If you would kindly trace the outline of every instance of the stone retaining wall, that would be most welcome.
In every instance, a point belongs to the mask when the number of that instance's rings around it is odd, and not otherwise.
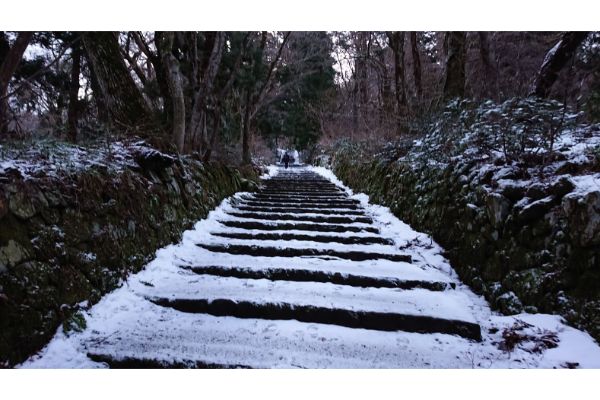
[[[572,180],[567,178],[527,186],[506,184],[512,179],[519,180],[518,171],[492,166],[485,170],[481,164],[464,161],[445,166],[417,166],[403,162],[393,162],[360,158],[350,152],[339,151],[331,160],[331,166],[338,177],[354,190],[367,193],[372,201],[390,207],[394,214],[418,230],[429,233],[446,249],[448,257],[463,281],[477,293],[484,295],[494,308],[508,315],[524,311],[533,312],[558,313],[575,326],[586,329],[596,340],[600,339],[600,189],[581,193],[575,192]]]
[[[61,323],[67,329],[78,329],[83,321],[77,310],[95,303],[106,293],[117,287],[130,273],[138,271],[151,259],[158,248],[179,240],[183,231],[202,218],[223,199],[237,191],[249,189],[256,179],[255,171],[244,172],[221,164],[203,164],[190,158],[161,165],[156,163],[128,169],[115,175],[100,167],[58,179],[54,178],[25,179],[17,173],[0,179],[0,366],[10,366],[22,361],[47,343]]]

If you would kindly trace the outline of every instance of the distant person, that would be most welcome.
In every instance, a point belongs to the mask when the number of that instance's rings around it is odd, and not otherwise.
[[[286,152],[283,157],[282,160],[284,164],[286,169],[287,169],[290,161],[290,157],[288,153]]]

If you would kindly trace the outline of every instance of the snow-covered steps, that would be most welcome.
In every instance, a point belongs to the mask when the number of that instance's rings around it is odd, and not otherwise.
[[[395,278],[387,276],[372,276],[336,271],[320,270],[301,268],[280,268],[272,267],[260,268],[225,266],[182,266],[180,267],[201,275],[209,275],[247,279],[265,279],[273,281],[312,282],[332,283],[338,285],[345,285],[366,288],[388,288],[407,289],[421,288],[436,291],[455,289],[455,283],[445,281],[411,280]]]
[[[331,324],[353,328],[358,328],[382,331],[398,331],[424,333],[440,333],[458,335],[473,340],[481,341],[481,329],[477,323],[429,316],[382,312],[323,307],[311,305],[300,305],[281,302],[258,302],[234,300],[225,298],[211,300],[201,299],[184,299],[152,298],[148,300],[158,305],[172,308],[179,311],[193,313],[203,313],[218,316],[226,316],[240,318],[251,318],[267,320],[296,320],[302,322]]]
[[[310,190],[298,189],[294,190],[290,189],[263,189],[257,192],[266,195],[289,196],[302,196],[319,198],[322,197],[337,197],[346,198],[347,196],[345,193],[339,190],[331,190],[327,189],[317,190]]]
[[[219,220],[219,223],[225,226],[230,227],[248,229],[253,229],[270,231],[274,230],[278,231],[297,230],[321,232],[354,232],[352,233],[362,232],[379,233],[378,229],[372,226],[362,225],[325,224],[315,223],[298,223],[282,221],[266,221],[232,220]]]
[[[336,367],[471,366],[457,361],[465,359],[465,350],[483,338],[472,300],[443,265],[439,267],[441,256],[424,247],[395,220],[381,216],[381,210],[348,193],[343,187],[305,168],[278,170],[278,174],[262,182],[257,192],[234,195],[184,235],[182,243],[159,251],[159,258],[134,277],[114,295],[109,295],[91,311],[87,329],[78,339],[79,362],[114,367],[194,367],[199,368],[256,367]]]
[[[402,262],[411,262],[411,256],[406,254],[393,253],[373,252],[354,250],[345,251],[326,248],[308,248],[272,247],[249,244],[233,244],[229,245],[223,244],[213,244],[197,243],[198,246],[210,251],[219,253],[240,254],[252,256],[273,257],[323,257],[327,258],[332,257],[356,261],[379,259]]]
[[[322,272],[331,276],[340,275],[352,275],[377,279],[408,281],[440,282],[452,287],[453,281],[444,273],[435,269],[424,269],[421,265],[380,259],[348,262],[348,260],[332,258],[327,260],[311,257],[293,259],[282,257],[266,257],[242,255],[223,253],[216,253],[194,246],[198,250],[188,254],[184,257],[178,257],[175,263],[178,275],[184,272],[180,268],[219,266],[223,268],[240,268],[255,271],[261,271],[267,269],[303,270],[310,272]],[[148,282],[156,286],[160,284],[159,279],[147,279]]]
[[[290,194],[272,194],[254,193],[253,196],[254,199],[258,199],[266,201],[275,201],[298,202],[322,202],[320,203],[337,202],[350,203],[357,204],[357,202],[349,200],[345,197],[340,195],[336,196],[332,195],[314,196],[310,195]]]
[[[423,289],[404,290],[395,288],[363,288],[319,282],[299,282],[283,280],[247,279],[209,275],[198,275],[190,276],[174,274],[166,277],[153,288],[139,283],[136,291],[156,304],[171,307],[183,312],[206,313],[217,316],[233,316],[239,318],[254,318],[280,320],[294,319],[303,322],[326,323],[356,328],[380,330],[401,330],[410,332],[455,334],[474,340],[480,340],[480,330],[466,306],[470,303],[463,293],[456,291],[434,291]]]
[[[267,207],[280,208],[285,208],[297,210],[302,210],[306,208],[313,209],[328,209],[335,210],[333,209],[352,210],[363,210],[355,204],[349,203],[324,203],[320,202],[306,203],[300,203],[296,202],[292,203],[272,202],[245,200],[238,200],[231,203],[235,206]]]
[[[93,320],[79,350],[92,359],[104,362],[107,366],[132,368],[183,367],[188,368],[201,367],[298,368],[472,368],[472,360],[468,354],[474,351],[472,342],[459,336],[440,334],[424,334],[395,331],[380,331],[351,328],[328,324],[306,323],[293,320],[280,320],[246,319],[179,312],[171,308],[158,306],[142,299],[129,298],[113,304],[106,302]]]
[[[366,245],[373,244],[394,245],[393,241],[379,236],[361,236],[339,235],[335,236],[331,235],[311,235],[295,233],[273,233],[269,232],[259,233],[246,233],[224,232],[211,232],[212,235],[226,238],[235,239],[253,240],[288,241],[296,240],[297,241],[309,241],[326,243],[359,244]]]
[[[334,214],[339,214],[359,216],[363,216],[365,215],[364,211],[345,209],[336,209],[314,208],[297,208],[281,206],[280,207],[262,206],[256,206],[238,205],[236,208],[241,211],[269,213],[270,212],[279,213],[314,214],[323,214],[327,215]]]
[[[227,214],[241,218],[263,220],[276,220],[299,221],[305,221],[329,223],[340,224],[363,223],[370,224],[374,221],[370,217],[350,215],[346,216],[339,214],[332,215],[320,214],[306,214],[267,212],[242,212],[228,211]]]
[[[263,186],[259,188],[258,193],[283,193],[288,192],[292,195],[302,193],[306,193],[306,195],[333,195],[348,196],[345,192],[335,186],[321,186],[323,187],[315,186],[306,187],[302,186]]]

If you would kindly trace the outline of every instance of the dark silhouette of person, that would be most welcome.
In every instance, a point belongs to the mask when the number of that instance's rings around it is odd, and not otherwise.
[[[285,165],[286,170],[287,169],[290,161],[290,157],[288,153],[286,152],[283,157],[282,160]]]

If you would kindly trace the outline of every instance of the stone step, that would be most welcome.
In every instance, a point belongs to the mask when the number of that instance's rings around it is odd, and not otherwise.
[[[318,215],[283,213],[268,213],[246,212],[241,212],[227,211],[227,214],[235,217],[248,219],[267,220],[278,220],[301,221],[305,221],[327,223],[341,224],[362,223],[369,224],[373,222],[370,217],[354,216],[336,216]]]
[[[251,229],[270,231],[277,230],[275,231],[296,230],[322,232],[359,232],[380,233],[377,228],[370,226],[355,226],[351,225],[329,224],[307,223],[269,223],[254,221],[247,221],[228,220],[224,221],[217,221],[221,224],[225,226],[253,230]]]
[[[362,210],[362,207],[350,203],[346,204],[318,203],[293,203],[271,202],[266,202],[247,200],[240,200],[232,202],[233,206],[267,207],[280,208],[286,208],[290,209],[299,210],[310,208],[315,209],[330,209],[353,210]]]
[[[274,203],[296,205],[305,205],[315,204],[337,206],[344,206],[349,205],[360,206],[360,202],[356,200],[352,199],[343,199],[332,201],[333,200],[314,199],[310,199],[304,198],[302,199],[286,197],[274,197],[272,196],[260,198],[256,198],[254,194],[250,195],[242,195],[237,199],[244,201],[252,201],[264,203]]]
[[[307,323],[314,323],[329,324],[347,327],[383,331],[398,331],[422,333],[440,333],[461,336],[465,338],[481,342],[481,330],[478,324],[471,322],[421,315],[355,310],[308,305],[302,305],[279,302],[274,303],[264,302],[239,301],[225,298],[211,299],[188,299],[148,298],[155,304],[188,313],[201,313],[216,316],[226,316],[240,318],[256,318],[265,320],[295,320]]]
[[[262,185],[260,190],[271,191],[293,191],[291,192],[301,191],[313,193],[346,193],[336,186],[330,187],[309,187],[302,185],[279,186],[279,185],[275,186],[269,185]]]
[[[315,208],[302,208],[284,207],[262,206],[253,206],[237,205],[236,208],[241,211],[258,212],[264,212],[287,213],[304,214],[308,213],[313,214],[323,214],[327,215],[332,214],[337,214],[361,216],[365,216],[365,212],[361,211],[345,209],[337,209]]]
[[[321,192],[313,192],[291,191],[286,192],[282,191],[259,191],[254,194],[265,196],[281,196],[298,197],[321,198],[329,198],[333,199],[338,198],[348,198],[347,194],[340,192],[325,193]]]
[[[368,245],[372,244],[395,245],[392,240],[380,237],[366,236],[343,236],[321,235],[305,235],[289,233],[243,233],[221,232],[211,232],[211,235],[225,238],[251,240],[279,240],[288,241],[292,240],[328,243],[355,244]]]
[[[411,263],[412,259],[410,255],[402,254],[374,252],[360,251],[342,251],[331,249],[305,248],[281,248],[251,245],[237,245],[209,244],[197,243],[198,246],[212,252],[265,257],[333,257],[355,261],[383,259],[393,261]]]
[[[354,204],[359,205],[360,203],[351,199],[342,196],[334,197],[322,197],[300,196],[282,196],[280,195],[276,196],[266,195],[258,193],[252,193],[250,199],[254,201],[274,202],[291,203],[310,203],[333,204]]]
[[[450,282],[413,280],[407,280],[388,277],[376,277],[334,272],[335,273],[319,270],[310,270],[294,268],[267,268],[257,269],[240,267],[220,266],[179,266],[182,268],[201,275],[209,275],[247,279],[265,279],[273,281],[281,280],[299,282],[318,282],[366,288],[395,288],[407,290],[419,288],[435,291],[442,291],[456,288],[455,284]]]
[[[252,367],[241,365],[235,365],[215,363],[198,360],[159,360],[150,358],[136,357],[117,357],[113,355],[92,352],[88,352],[87,356],[93,361],[107,364],[112,369],[199,369],[248,369]]]
[[[473,363],[465,356],[465,348],[473,348],[478,345],[460,336],[442,335],[422,335],[397,331],[372,331],[327,324],[306,323],[293,320],[270,320],[217,317],[208,314],[179,312],[171,308],[161,307],[144,300],[132,312],[131,318],[119,319],[122,312],[116,304],[106,316],[113,323],[97,326],[82,345],[95,359],[117,367],[127,367],[129,359],[132,367],[160,367],[172,365],[176,367],[207,367],[304,368],[413,368],[417,366],[435,368],[471,368]]]
[[[314,197],[348,197],[345,192],[337,191],[321,191],[323,190],[316,191],[304,190],[300,188],[294,190],[267,189],[260,189],[255,193],[259,193],[263,195],[280,196],[291,196]]]
[[[337,186],[333,184],[323,184],[319,185],[315,184],[304,184],[293,182],[295,183],[283,184],[278,184],[268,183],[262,182],[261,187],[269,189],[284,189],[282,190],[288,189],[295,190],[299,188],[306,190],[336,190],[341,191],[339,190],[343,190]]]
[[[312,195],[308,194],[308,195],[288,193],[289,194],[275,193],[266,193],[256,192],[251,195],[262,198],[282,198],[286,199],[291,198],[295,199],[300,198],[310,198],[324,200],[341,200],[359,202],[356,200],[350,199],[347,194],[341,193],[337,195]]]
[[[294,188],[294,189],[299,187],[313,189],[319,189],[324,188],[329,189],[344,190],[336,185],[330,182],[312,182],[294,181],[280,182],[266,181],[262,181],[260,185],[264,187],[283,188]]]
[[[276,191],[271,192],[257,191],[252,194],[263,196],[261,197],[287,197],[317,199],[325,199],[334,200],[338,199],[343,200],[349,199],[347,195],[342,193],[332,194],[324,194],[320,192],[317,194],[313,194],[305,192],[274,192]]]

